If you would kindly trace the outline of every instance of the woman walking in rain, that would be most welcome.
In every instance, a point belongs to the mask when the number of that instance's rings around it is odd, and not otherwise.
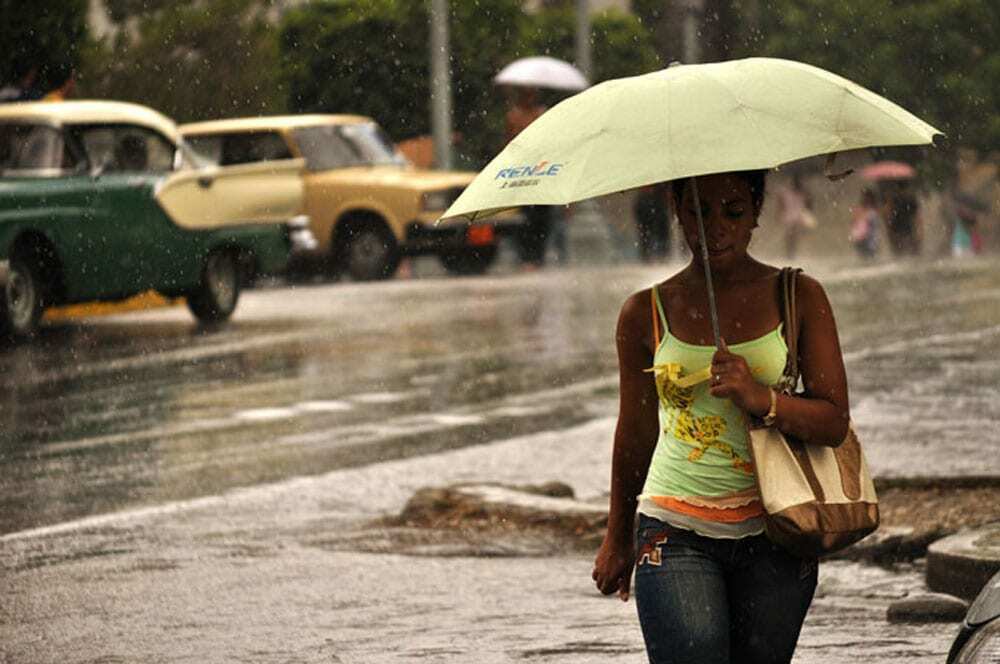
[[[790,259],[796,257],[801,238],[806,233],[815,228],[817,221],[811,209],[812,205],[810,197],[802,182],[800,175],[794,173],[790,186],[781,189],[778,194],[779,217],[784,227],[786,257]]]
[[[697,196],[689,178],[672,182],[675,210],[693,258],[684,269],[650,289],[631,295],[621,310],[616,334],[620,374],[620,411],[614,439],[608,531],[595,560],[593,578],[601,592],[628,599],[633,571],[639,618],[650,663],[789,663],[817,581],[816,559],[800,559],[771,543],[764,535],[763,515],[748,449],[747,418],[756,418],[808,443],[836,446],[845,436],[849,421],[847,384],[834,316],[822,286],[806,275],[797,279],[798,343],[804,392],[793,397],[778,393],[769,386],[778,381],[788,358],[781,317],[780,269],[757,261],[747,252],[764,200],[766,171],[745,171],[697,177]],[[707,250],[720,314],[721,348],[714,347],[695,201],[700,200]],[[684,380],[710,366],[707,381]]]

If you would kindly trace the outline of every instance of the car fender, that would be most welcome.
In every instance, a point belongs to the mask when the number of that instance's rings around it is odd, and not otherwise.
[[[371,216],[380,218],[387,226],[398,242],[402,242],[405,235],[405,225],[399,217],[393,213],[391,206],[387,206],[372,198],[363,196],[343,200],[339,205],[326,207],[322,200],[316,201],[314,206],[310,206],[311,227],[319,245],[320,251],[324,252],[329,251],[338,225],[346,219],[356,216]]]

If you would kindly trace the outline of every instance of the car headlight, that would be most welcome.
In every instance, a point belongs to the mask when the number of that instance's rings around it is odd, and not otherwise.
[[[1000,664],[1000,620],[995,620],[981,628],[969,640],[961,650],[955,660],[954,664]]]

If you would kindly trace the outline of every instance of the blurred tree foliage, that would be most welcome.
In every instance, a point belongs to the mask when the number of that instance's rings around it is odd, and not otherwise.
[[[129,29],[120,30],[112,42],[95,47],[86,59],[83,81],[88,96],[109,98],[146,104],[181,122],[212,118],[285,112],[287,93],[282,87],[275,30],[266,17],[267,5],[253,0],[204,0],[196,4],[164,2],[160,10],[137,18]]]
[[[975,2],[960,0],[868,0],[853,2],[829,2],[825,0],[760,0],[756,38],[742,53],[792,58],[829,69],[888,97],[945,132],[950,140],[945,145],[975,148],[983,156],[1000,151],[1000,71],[1000,2]],[[952,149],[929,151],[936,160],[953,161]]]
[[[591,78],[594,83],[609,79],[646,73],[663,67],[652,41],[652,36],[637,17],[620,11],[609,10],[594,15],[591,20],[591,35],[593,71]],[[523,41],[525,53],[547,55],[572,62],[575,58],[575,9],[571,6],[543,10],[525,21]]]
[[[149,15],[176,3],[175,0],[104,0],[105,7],[111,20],[116,23],[122,23],[129,19],[136,17],[140,18]]]
[[[429,52],[429,13],[427,0],[335,0],[312,3],[288,14],[283,23],[280,46],[293,111],[358,113],[375,117],[398,140],[430,132]],[[504,104],[502,93],[492,83],[493,76],[512,60],[530,55],[546,54],[572,61],[574,18],[569,9],[545,9],[536,14],[525,14],[519,0],[484,0],[480,2],[451,2],[450,27],[454,128],[462,135],[457,157],[468,166],[479,166],[502,145]],[[639,73],[656,68],[657,59],[648,34],[634,17],[622,13],[610,12],[595,16],[592,25],[596,80]]]
[[[429,12],[426,0],[337,0],[313,3],[289,13],[282,24],[280,47],[292,110],[306,112],[357,113],[374,117],[397,141],[430,132],[429,39]],[[487,3],[452,3],[449,25],[453,95],[454,129],[463,136],[456,155],[460,162],[477,163],[481,153],[499,140],[503,112],[501,100],[491,85],[492,76],[516,51],[522,16],[518,0],[493,0]]]
[[[38,67],[37,87],[44,92],[62,81],[69,72],[76,68],[87,41],[87,28],[86,24],[87,0],[36,0],[32,3],[21,0],[0,0],[0,42],[3,46],[3,55],[0,59],[0,86],[18,79],[31,67]]]

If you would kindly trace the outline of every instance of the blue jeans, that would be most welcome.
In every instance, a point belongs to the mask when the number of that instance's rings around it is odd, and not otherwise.
[[[774,545],[763,534],[738,540],[714,539],[671,526],[651,517],[640,515],[638,528],[635,597],[650,664],[774,664],[790,662],[805,615],[812,600],[817,580],[817,560],[797,558]]]

